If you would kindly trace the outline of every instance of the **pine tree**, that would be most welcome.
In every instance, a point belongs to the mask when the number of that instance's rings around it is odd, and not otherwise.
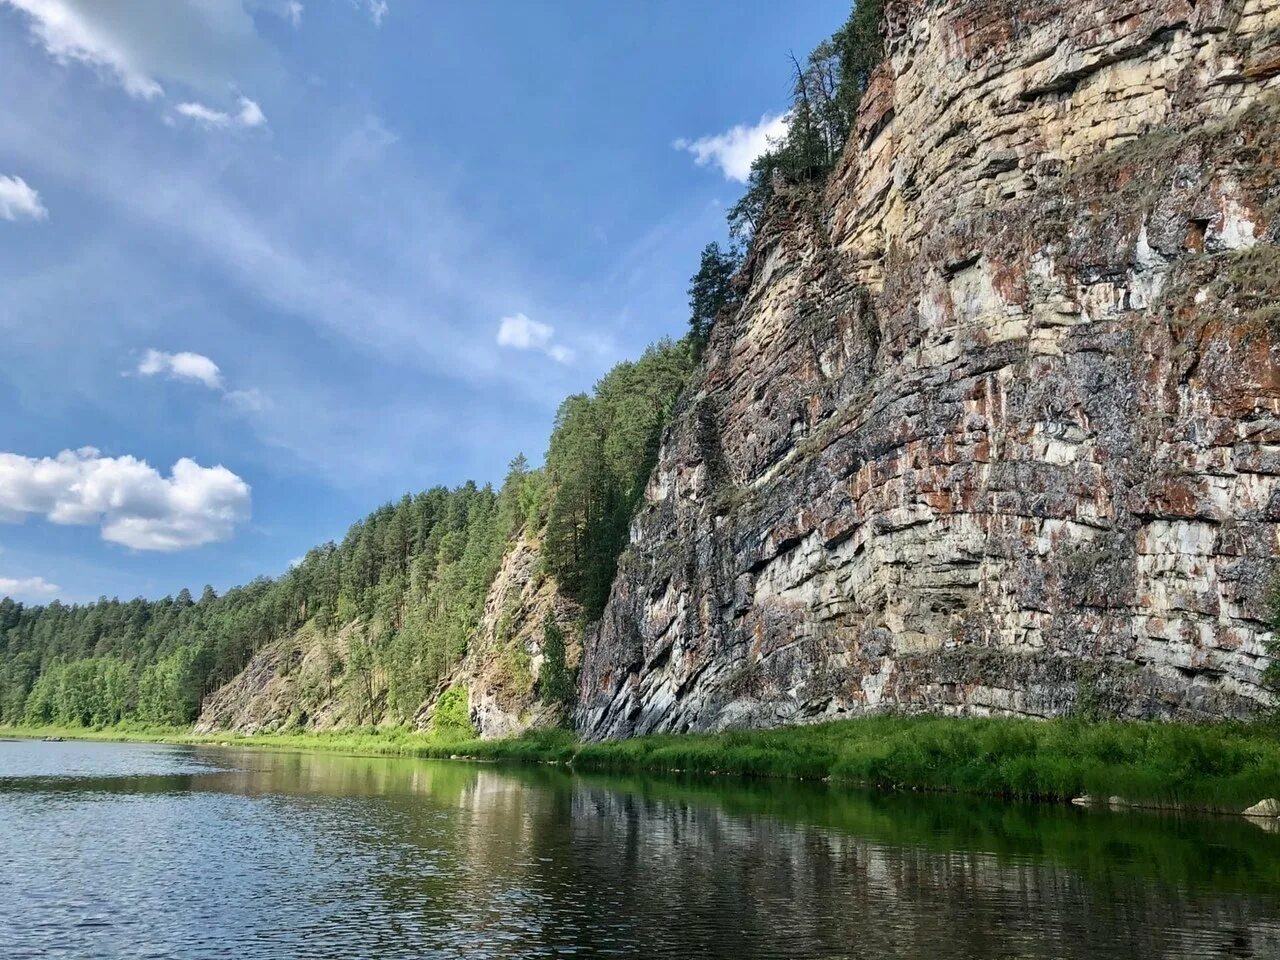
[[[690,335],[699,353],[705,345],[713,325],[719,316],[733,301],[732,280],[740,266],[741,261],[735,250],[722,250],[718,243],[711,242],[702,251],[699,269],[691,279],[688,291],[690,314]]]

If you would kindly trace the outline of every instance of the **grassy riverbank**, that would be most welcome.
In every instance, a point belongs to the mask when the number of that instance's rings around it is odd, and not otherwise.
[[[228,733],[201,735],[182,730],[132,728],[0,730],[5,735],[228,744],[349,753],[567,763],[579,769],[614,772],[671,772],[799,779],[827,779],[888,789],[950,791],[1009,798],[1062,801],[1085,794],[1150,804],[1237,811],[1265,797],[1280,796],[1280,725],[1269,723],[1206,725],[1028,720],[1015,718],[954,718],[883,716],[767,731],[641,737],[624,741],[583,744],[564,731],[543,731],[507,741],[442,740],[428,734],[396,729],[242,736]]]

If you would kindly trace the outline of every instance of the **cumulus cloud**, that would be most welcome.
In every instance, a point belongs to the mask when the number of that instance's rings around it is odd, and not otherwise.
[[[562,364],[571,363],[575,353],[569,348],[553,343],[554,329],[551,325],[531,319],[521,312],[501,319],[496,339],[498,346],[519,350],[527,351],[531,350],[541,352]]]
[[[0,576],[0,597],[7,596],[16,599],[21,599],[39,596],[47,596],[57,593],[60,589],[57,585],[47,581],[42,577],[13,578]]]
[[[304,8],[302,3],[297,0],[287,0],[283,8],[283,15],[295,28],[300,25]]]
[[[187,457],[178,460],[166,478],[144,461],[131,456],[106,457],[93,447],[63,451],[55,457],[31,458],[11,453],[0,453],[0,521],[19,522],[28,514],[39,514],[56,524],[100,526],[102,539],[139,550],[176,551],[227,539],[250,514],[250,485],[223,466],[203,467]]]
[[[754,126],[738,125],[723,133],[701,137],[695,140],[679,139],[673,142],[673,148],[690,153],[698,166],[718,166],[726,178],[745,184],[750,176],[751,163],[786,135],[789,115],[764,114]]]
[[[178,113],[193,120],[207,129],[222,129],[230,127],[254,128],[266,125],[266,117],[257,103],[249,98],[241,96],[238,102],[238,110],[234,113],[224,112],[194,101],[181,103],[175,108]]]
[[[211,389],[222,391],[223,383],[220,368],[211,358],[197,353],[185,352],[169,353],[153,349],[148,349],[136,369],[137,374],[144,376],[162,375],[169,379],[198,382]]]
[[[41,202],[38,192],[32,188],[21,178],[0,175],[0,218],[12,221],[23,219],[43,220],[47,218],[48,212]]]

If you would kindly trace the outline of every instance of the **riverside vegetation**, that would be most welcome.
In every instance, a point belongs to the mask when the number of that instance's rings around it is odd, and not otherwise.
[[[537,730],[513,739],[483,740],[468,738],[462,725],[425,731],[386,727],[314,733],[240,735],[224,732],[196,735],[187,728],[150,729],[128,725],[94,731],[77,728],[0,728],[0,734],[80,737],[190,743],[212,743],[363,754],[567,764],[578,770],[617,773],[639,772],[832,781],[882,789],[952,792],[1026,800],[1067,801],[1086,795],[1136,805],[1238,813],[1262,797],[1280,793],[1280,722],[1198,725],[1069,719],[1046,721],[1005,717],[980,718],[878,716],[761,731],[642,736],[620,741],[582,743],[568,730]]]
[[[778,185],[821,186],[849,137],[859,102],[880,55],[879,0],[863,0],[838,32],[794,68],[789,134],[754,164],[745,194],[729,211],[730,245],[708,244],[690,284],[690,328],[683,340],[658,342],[637,361],[618,365],[590,393],[568,397],[560,407],[541,469],[517,456],[500,488],[470,484],[405,496],[356,523],[340,543],[323,543],[280,578],[262,578],[219,595],[211,588],[157,600],[100,600],[93,604],[30,606],[0,599],[0,725],[13,732],[221,741],[364,752],[568,762],[581,769],[690,772],[850,781],[881,787],[961,791],[1061,801],[1083,794],[1231,810],[1280,793],[1280,748],[1274,721],[1216,726],[1106,722],[1088,715],[1061,721],[885,716],[760,732],[643,737],[616,743],[584,744],[562,729],[501,741],[474,741],[465,688],[446,685],[466,653],[505,552],[522,531],[540,538],[542,572],[593,621],[604,609],[635,510],[656,461],[662,432],[717,320],[739,303],[735,277],[755,230],[767,219]],[[364,728],[332,733],[305,733],[307,716],[297,715],[283,733],[248,737],[188,732],[206,696],[235,677],[263,646],[306,629],[316,638],[325,668],[308,680],[326,696],[343,696]],[[544,663],[535,684],[538,699],[568,704],[576,687],[560,627],[548,622]],[[428,729],[411,730],[423,703],[436,696]]]

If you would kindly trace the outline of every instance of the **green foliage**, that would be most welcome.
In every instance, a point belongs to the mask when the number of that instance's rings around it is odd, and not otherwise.
[[[114,657],[97,657],[78,661],[54,663],[36,679],[30,696],[26,699],[23,719],[30,723],[84,726],[102,726],[115,724],[132,711],[137,698],[136,684],[127,664]]]
[[[762,222],[765,211],[774,192],[775,172],[781,170],[782,164],[779,153],[776,149],[756,157],[752,162],[745,192],[728,211],[727,219],[731,235],[739,241],[749,242]]]
[[[137,719],[145,723],[160,725],[175,725],[189,722],[198,712],[205,681],[207,652],[202,645],[183,645],[142,670],[138,686]]]
[[[1041,721],[1018,718],[962,718],[881,716],[767,731],[741,731],[702,735],[669,735],[578,745],[572,762],[581,769],[710,772],[751,776],[815,779],[830,778],[879,788],[950,791],[1014,798],[1064,801],[1086,794],[1101,797],[1118,796],[1132,802],[1235,810],[1280,792],[1280,741],[1272,724],[1183,725],[1174,723]]]
[[[450,687],[439,697],[432,715],[432,732],[442,739],[459,740],[476,736],[476,731],[469,717],[469,698],[467,689],[459,684]]]
[[[693,367],[693,347],[688,341],[662,341],[649,348],[639,361],[618,364],[596,385],[593,395],[580,394],[569,397],[559,408],[545,465],[550,485],[544,552],[548,568],[556,575],[561,590],[583,604],[590,618],[598,617],[608,596],[620,554],[627,542],[630,521],[656,459],[661,431]]]
[[[909,792],[886,800],[897,814],[915,791],[952,792],[1008,798],[1065,801],[1086,793],[1099,798],[1118,796],[1132,803],[1238,812],[1261,798],[1280,795],[1280,742],[1274,722],[1201,725],[1155,722],[1106,722],[1088,725],[1071,719],[1043,721],[1009,717],[970,718],[885,715],[763,731],[648,736],[583,745],[566,730],[539,730],[505,740],[458,740],[470,729],[465,688],[447,690],[436,710],[448,735],[392,728],[313,734],[202,735],[162,728],[117,727],[102,735],[111,738],[197,743],[229,740],[245,745],[425,757],[465,756],[478,759],[570,764],[578,771],[698,774],[833,781],[830,794],[811,794],[819,810],[842,798],[866,795],[841,789],[851,784]],[[785,807],[787,794],[771,783],[767,794]],[[39,733],[86,735],[74,729],[44,727]],[[675,781],[649,781],[653,789],[675,789]],[[1002,804],[1002,813],[1037,808]],[[1140,821],[1125,817],[1126,829]]]
[[[883,0],[858,0],[845,24],[829,39],[818,45],[803,63],[793,58],[792,93],[787,134],[753,162],[745,194],[729,209],[728,220],[732,236],[748,241],[760,224],[778,179],[795,184],[823,179],[839,157],[855,125],[858,108],[873,71],[884,55],[880,29],[883,13]]]
[[[552,615],[548,615],[544,624],[543,661],[538,682],[539,695],[543,702],[569,704],[574,699],[576,688],[575,677],[566,662],[566,647],[564,635]]]
[[[585,744],[563,730],[534,731],[509,740],[458,740],[469,727],[466,690],[459,687],[447,690],[436,710],[449,736],[396,729],[318,735],[233,737],[240,743],[433,757],[461,755],[482,759],[569,763],[579,771],[681,773],[832,781],[893,790],[954,792],[1007,798],[1064,801],[1086,794],[1102,798],[1117,796],[1134,803],[1181,806],[1237,812],[1260,799],[1280,795],[1280,742],[1274,722],[1203,725],[1145,722],[1082,723],[1071,719],[1043,721],[1009,717],[969,718],[885,715],[771,730],[652,736]],[[210,738],[187,734],[176,738],[197,743]],[[234,735],[219,732],[212,739],[224,740]],[[155,734],[173,740],[171,731]]]
[[[688,292],[690,311],[690,336],[699,353],[706,342],[712,327],[720,313],[735,301],[731,282],[741,263],[741,257],[735,249],[722,250],[718,243],[708,243],[702,253],[699,269],[691,279]]]

